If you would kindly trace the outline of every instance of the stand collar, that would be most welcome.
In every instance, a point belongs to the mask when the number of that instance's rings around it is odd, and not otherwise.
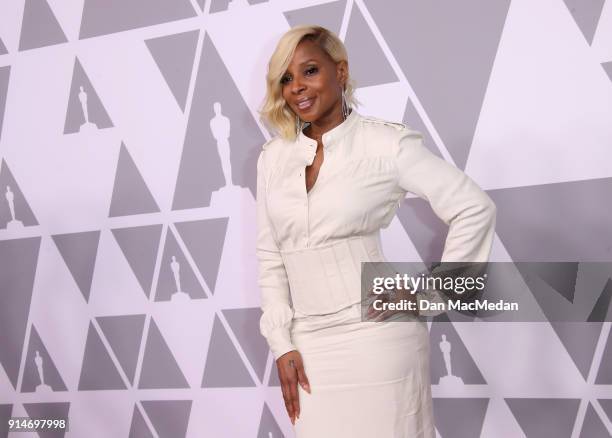
[[[360,117],[360,115],[354,107],[344,121],[322,135],[322,142],[324,149],[328,149],[343,138],[353,128]],[[317,141],[307,136],[301,130],[295,142],[313,147],[316,151]]]

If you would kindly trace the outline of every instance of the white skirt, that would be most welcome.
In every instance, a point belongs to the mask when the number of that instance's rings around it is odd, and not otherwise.
[[[297,438],[435,438],[435,434],[429,370],[429,336],[426,322],[413,317],[408,321],[389,321],[381,322],[361,321],[361,307],[359,303],[335,313],[318,316],[295,316],[291,331],[292,341],[301,354],[311,389],[310,395],[298,385],[300,405],[300,416],[295,423],[294,430]]]

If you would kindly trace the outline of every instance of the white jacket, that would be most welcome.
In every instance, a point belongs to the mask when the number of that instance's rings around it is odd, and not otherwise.
[[[463,172],[430,152],[423,144],[422,135],[402,124],[360,115],[354,108],[347,119],[323,135],[324,160],[313,188],[307,194],[305,183],[305,167],[313,163],[318,143],[301,133],[294,143],[276,136],[264,145],[257,162],[257,253],[263,314],[260,321],[260,331],[266,338],[275,359],[295,348],[291,341],[291,322],[295,313],[307,315],[337,311],[359,299],[359,290],[351,283],[355,265],[360,267],[360,261],[384,260],[377,235],[389,225],[401,200],[410,192],[428,201],[435,214],[449,226],[441,262],[484,262],[488,260],[494,234],[496,208],[490,198]],[[337,291],[343,284],[349,296],[341,295]],[[355,263],[345,263],[345,258],[352,258]],[[317,259],[310,257],[316,251]]]

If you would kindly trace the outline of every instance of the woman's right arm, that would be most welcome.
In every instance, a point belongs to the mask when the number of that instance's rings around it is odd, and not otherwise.
[[[260,332],[266,338],[276,362],[285,406],[292,423],[299,417],[300,409],[297,385],[300,384],[306,391],[310,392],[308,380],[305,373],[301,356],[292,343],[290,337],[290,329],[293,316],[293,311],[289,304],[289,284],[283,261],[277,244],[274,238],[267,210],[265,150],[262,150],[257,163],[257,237],[256,252],[259,264],[259,277],[258,282],[261,292],[261,306],[263,313],[260,322]]]
[[[267,210],[266,177],[265,158],[266,150],[261,150],[257,164],[257,236],[256,251],[259,267],[258,283],[261,293],[261,306],[263,314],[260,320],[260,332],[266,338],[273,355],[275,359],[292,350],[296,349],[290,340],[290,329],[293,316],[293,310],[289,304],[289,284],[283,261],[277,244],[274,237]]]

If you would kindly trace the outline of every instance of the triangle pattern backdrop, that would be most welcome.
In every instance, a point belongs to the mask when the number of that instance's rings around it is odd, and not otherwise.
[[[100,231],[92,231],[90,232],[74,233],[52,236],[55,243],[86,301],[88,301],[90,292],[97,253]]]
[[[4,198],[0,200],[0,228],[10,229],[11,228],[19,228],[23,226],[29,226],[38,225],[36,218],[17,182],[6,163],[3,159],[0,168],[0,189]]]
[[[19,51],[38,48],[52,45],[67,42],[66,36],[49,5],[47,0],[25,0],[19,47]]]
[[[155,38],[145,41],[145,42],[177,102],[181,109],[185,111],[186,102],[198,38],[198,31],[191,31],[178,34]]]
[[[142,414],[137,405],[135,405],[132,417],[132,421],[130,431],[129,438],[153,438],[155,437],[147,425]]]
[[[158,212],[160,211],[158,205],[153,197],[142,176],[125,145],[122,142],[118,161],[109,214],[109,217]]]
[[[31,325],[30,340],[27,352],[26,362],[21,390],[23,392],[35,392],[44,390],[45,384],[52,392],[61,391],[67,391],[67,388],[53,360],[34,325]],[[44,370],[40,374],[39,370]]]
[[[78,58],[75,58],[75,60],[66,116],[66,120],[64,128],[64,134],[80,132],[86,125],[101,129],[113,126],[112,122],[89,78],[85,72]]]
[[[2,129],[7,98],[8,89],[11,66],[4,66],[0,68],[0,140],[2,137]],[[0,50],[4,47],[0,46]]]
[[[189,0],[176,0],[169,2],[162,0],[85,0],[83,10],[80,33],[80,39],[87,38],[149,26],[192,17],[196,14]]]
[[[495,285],[529,294],[526,304],[551,321],[537,329],[500,324],[483,334],[465,328],[475,318],[469,314],[443,314],[429,320],[430,370],[437,434],[443,438],[491,437],[499,432],[540,438],[612,436],[612,397],[605,392],[612,383],[612,335],[609,324],[601,322],[612,301],[612,163],[612,124],[612,47],[605,42],[612,33],[612,3],[601,0],[516,0],[447,2],[410,0],[300,0],[289,2],[258,0],[25,0],[0,3],[0,356],[0,437],[9,436],[5,421],[12,416],[70,417],[72,431],[90,431],[91,438],[219,436],[277,438],[294,436],[282,399],[276,364],[258,327],[261,314],[256,262],[256,162],[263,144],[272,137],[258,115],[264,94],[267,61],[278,38],[291,26],[310,23],[326,26],[345,40],[360,113],[397,120],[422,133],[426,148],[465,171],[490,195],[497,207],[497,226],[493,253],[496,260],[556,262],[532,272],[518,268],[493,281]],[[425,199],[407,195],[384,234],[386,244],[403,246],[395,253],[429,264],[440,260],[449,227],[438,218]],[[525,88],[558,69],[559,57],[569,49],[576,59],[558,87],[555,76],[539,91]],[[492,168],[490,153],[509,161],[527,150],[527,167]],[[583,142],[538,136],[552,126],[585,135]],[[75,318],[66,318],[48,304],[67,296],[74,300]],[[563,89],[563,104],[584,109],[565,118],[549,113],[558,105],[559,89]],[[91,424],[101,403],[111,409],[116,424]],[[84,206],[78,214],[62,213],[66,194]],[[587,322],[558,322],[577,308]],[[514,345],[529,345],[529,355],[508,356]],[[527,121],[533,129],[510,129],[507,120]],[[520,371],[521,380],[508,386],[508,370]],[[541,33],[533,17],[551,17]],[[600,169],[580,157],[602,157]],[[237,422],[224,411],[230,406],[242,417]],[[256,22],[259,40],[242,29],[252,29]],[[556,155],[567,157],[576,150],[569,165]]]

